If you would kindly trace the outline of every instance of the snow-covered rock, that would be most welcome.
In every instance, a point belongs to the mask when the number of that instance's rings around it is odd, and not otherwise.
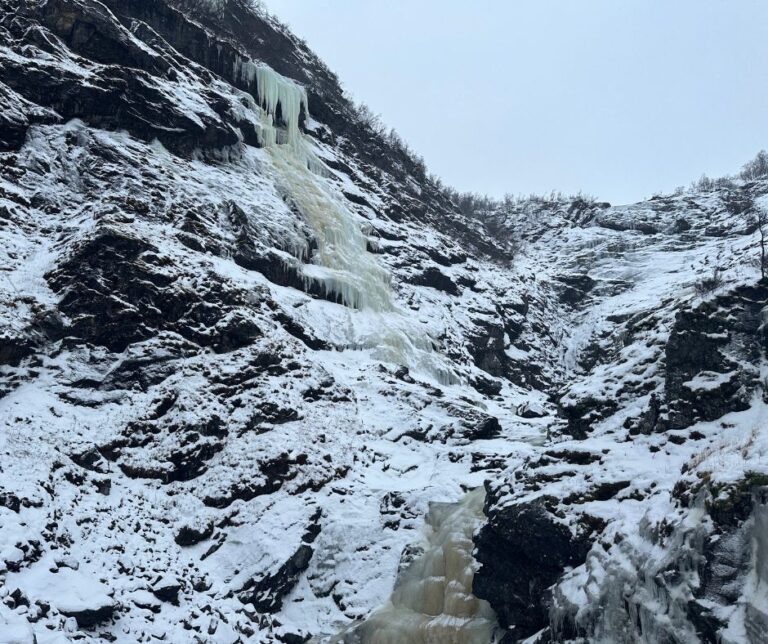
[[[766,290],[753,263],[756,236],[737,204],[766,201],[768,182],[758,180],[616,207],[580,199],[527,200],[474,218],[465,216],[402,145],[377,133],[356,113],[331,71],[279,23],[247,0],[0,0],[0,254],[0,578],[2,635],[26,641],[300,642],[338,632],[385,604],[397,579],[431,542],[423,524],[431,502],[458,502],[468,490],[485,485],[487,522],[478,534],[473,592],[489,602],[508,642],[527,636],[631,638],[641,627],[666,638],[756,638],[765,615],[763,522],[766,475],[765,330]],[[481,632],[487,634],[491,613],[484,608]],[[486,606],[462,591],[467,606]]]

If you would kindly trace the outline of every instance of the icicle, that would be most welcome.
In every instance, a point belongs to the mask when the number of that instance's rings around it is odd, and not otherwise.
[[[265,138],[261,142],[264,147],[272,147],[278,143],[278,136],[274,124],[279,106],[282,119],[286,127],[286,141],[279,141],[298,148],[301,135],[299,121],[302,109],[308,115],[308,101],[305,89],[293,81],[279,74],[268,66],[238,59],[235,64],[235,75],[250,86],[255,80],[259,105],[270,118],[268,124],[264,122],[265,130],[274,130],[274,135],[270,132],[265,132]]]

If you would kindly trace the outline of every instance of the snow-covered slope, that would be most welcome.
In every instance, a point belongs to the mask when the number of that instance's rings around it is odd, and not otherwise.
[[[754,265],[756,235],[737,205],[768,192],[763,181],[616,208],[578,201],[524,206],[480,220],[464,217],[402,147],[377,135],[344,97],[333,74],[282,26],[243,0],[211,3],[191,0],[0,0],[0,312],[0,641],[302,642],[343,631],[344,641],[374,641],[393,588],[444,555],[461,566],[428,583],[430,602],[401,591],[389,606],[420,606],[409,641],[477,642],[489,632],[510,642],[541,632],[540,640],[587,636],[612,641],[673,641],[710,641],[716,632],[739,643],[765,621],[764,504],[759,485],[766,482],[762,311],[767,295]],[[478,566],[466,562],[475,513],[442,509],[485,483],[487,523],[476,536]],[[713,291],[700,286],[720,268]]]

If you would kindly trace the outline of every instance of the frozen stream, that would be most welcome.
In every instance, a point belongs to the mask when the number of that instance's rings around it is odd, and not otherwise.
[[[366,620],[355,624],[336,636],[316,640],[323,644],[489,644],[493,641],[496,624],[494,612],[488,604],[472,595],[472,586],[476,565],[472,555],[473,547],[472,535],[485,518],[482,511],[485,494],[483,488],[478,488],[456,503],[432,503],[426,517],[428,530],[422,552],[418,553],[414,560],[400,571],[390,599]]]

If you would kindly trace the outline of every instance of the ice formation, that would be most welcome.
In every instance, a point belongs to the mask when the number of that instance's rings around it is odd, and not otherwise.
[[[308,101],[305,89],[293,81],[278,74],[268,66],[250,61],[238,60],[236,63],[235,74],[251,88],[255,81],[258,100],[263,115],[261,144],[267,147],[272,147],[277,143],[284,143],[298,149],[301,139],[301,133],[299,124],[302,107],[308,116]],[[275,126],[278,115],[278,107],[280,119],[285,125],[284,139]]]
[[[345,200],[326,179],[328,172],[312,151],[300,128],[300,113],[308,114],[307,92],[295,82],[282,76],[267,66],[249,61],[238,61],[236,72],[250,87],[255,80],[261,128],[260,141],[270,156],[277,184],[287,200],[302,214],[315,233],[318,246],[311,259],[313,263],[301,267],[306,286],[316,285],[326,294],[336,298],[347,307],[374,316],[375,320],[350,319],[346,344],[351,348],[373,350],[374,356],[380,360],[397,363],[427,374],[444,383],[456,382],[457,378],[444,359],[433,351],[433,343],[429,335],[406,318],[394,303],[389,274],[368,250],[368,239],[364,231],[364,222],[350,209]],[[292,249],[299,259],[307,259],[308,248]],[[284,130],[275,126],[279,120],[285,125]]]
[[[715,555],[705,552],[705,545],[713,543],[710,521],[704,503],[712,500],[702,491],[688,515],[665,536],[661,531],[670,529],[646,518],[640,520],[637,534],[616,543],[614,552],[609,553],[599,546],[590,552],[585,566],[569,573],[554,591],[550,617],[556,638],[573,629],[591,636],[590,642],[597,644],[656,644],[660,642],[701,642],[690,616],[690,602],[705,581],[700,575],[704,560]],[[758,644],[768,625],[768,502],[768,488],[755,493],[753,517],[732,534],[719,537],[720,545],[728,552],[727,565],[718,563],[718,573],[728,575],[728,590],[739,590],[745,600],[737,606],[721,605],[709,595],[703,600],[727,627],[719,633],[722,644]],[[747,575],[737,574],[743,564],[748,570]],[[665,516],[674,516],[671,506]],[[739,588],[746,578],[745,588]]]
[[[388,603],[374,613],[364,622],[330,640],[329,644],[488,644],[493,640],[496,621],[492,608],[486,602],[473,596],[472,585],[475,572],[475,562],[472,555],[474,532],[483,521],[484,490],[480,488],[469,493],[459,503],[432,503],[426,518],[430,531],[423,553],[401,573]]]

